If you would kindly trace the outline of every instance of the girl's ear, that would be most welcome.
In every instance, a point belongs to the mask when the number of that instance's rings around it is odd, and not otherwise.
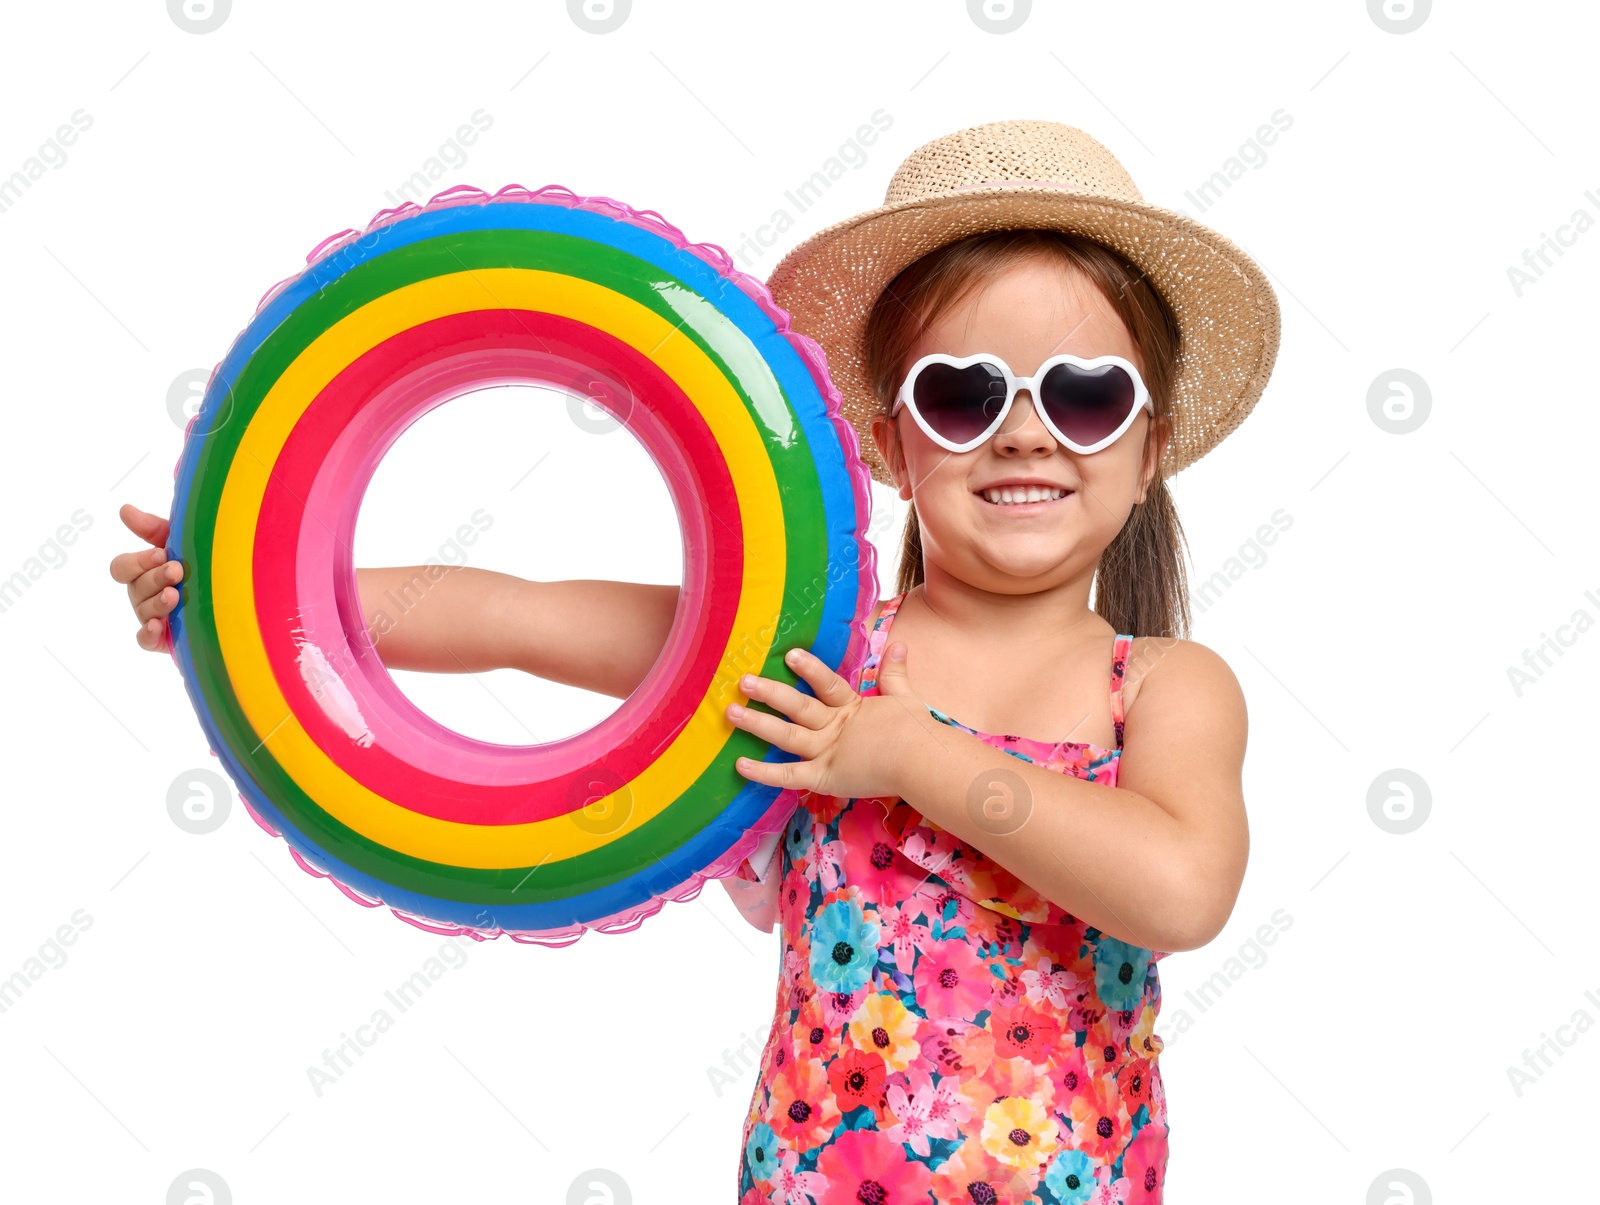
[[[1159,472],[1160,462],[1170,438],[1172,428],[1169,420],[1163,418],[1153,421],[1147,431],[1144,460],[1142,465],[1140,491],[1136,503],[1142,503],[1146,501],[1149,489]]]
[[[881,459],[895,482],[898,495],[905,501],[911,501],[910,489],[905,483],[908,477],[903,458],[903,448],[899,442],[897,424],[881,411],[871,419],[871,432]]]

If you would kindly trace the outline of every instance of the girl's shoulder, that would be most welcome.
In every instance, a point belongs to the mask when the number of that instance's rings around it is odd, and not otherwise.
[[[1140,693],[1157,694],[1173,698],[1216,699],[1229,696],[1237,697],[1242,705],[1242,691],[1232,670],[1220,654],[1200,642],[1172,637],[1133,637],[1124,669],[1123,696],[1125,714],[1130,714]]]
[[[1171,637],[1136,636],[1132,638],[1123,672],[1122,692],[1124,717],[1130,713],[1140,693],[1148,687],[1158,689],[1162,695],[1199,701],[1231,696],[1243,704],[1242,691],[1232,670],[1220,655],[1201,642]],[[878,601],[865,621],[866,631],[872,631],[888,606],[901,596],[892,596]]]

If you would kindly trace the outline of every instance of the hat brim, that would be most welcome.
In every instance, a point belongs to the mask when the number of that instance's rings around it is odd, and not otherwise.
[[[793,328],[818,342],[826,356],[829,373],[843,400],[842,410],[860,436],[862,458],[880,484],[894,485],[870,435],[870,418],[882,409],[867,377],[862,339],[866,318],[881,292],[906,266],[938,247],[974,233],[1013,228],[1049,228],[1079,234],[1115,249],[1141,270],[1170,306],[1180,329],[1180,344],[1171,408],[1173,431],[1160,466],[1162,477],[1171,477],[1215,447],[1249,415],[1270,377],[1279,344],[1281,318],[1276,296],[1260,266],[1226,237],[1180,213],[1147,204],[1044,185],[965,188],[877,208],[825,228],[787,253],[765,282],[776,303],[789,313]]]

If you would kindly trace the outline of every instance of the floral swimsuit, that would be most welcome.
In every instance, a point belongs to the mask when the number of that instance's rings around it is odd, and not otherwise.
[[[739,1205],[1017,1205],[1034,1200],[1049,1205],[1159,1205],[1167,1162],[1167,1110],[1157,1059],[1163,1043],[1153,1032],[1161,998],[1156,961],[1165,955],[1119,941],[1075,918],[896,797],[845,799],[802,792],[774,866],[783,947],[776,1013],[743,1130]],[[1110,695],[1118,748],[981,733],[930,707],[934,718],[1023,760],[1094,782],[1115,785],[1122,745],[1123,681],[1132,637],[1118,635]],[[870,696],[901,594],[888,601],[873,629],[860,692]],[[737,877],[757,881],[744,863]]]

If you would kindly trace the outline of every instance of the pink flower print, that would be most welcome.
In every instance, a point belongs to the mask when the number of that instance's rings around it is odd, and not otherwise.
[[[987,1033],[971,1021],[958,1017],[939,1017],[927,1016],[919,1022],[918,1038],[922,1051],[922,1058],[941,1075],[961,1077],[972,1074],[973,1070],[966,1056],[964,1036],[972,1032]]]
[[[818,1169],[825,1176],[827,1187],[817,1205],[861,1205],[865,1201],[877,1205],[929,1205],[930,1168],[925,1163],[908,1161],[903,1144],[876,1130],[845,1131],[820,1154]]]
[[[819,1200],[828,1187],[826,1177],[817,1172],[801,1172],[797,1170],[800,1153],[795,1151],[782,1151],[779,1156],[781,1166],[772,1179],[772,1191],[762,1204],[770,1201],[770,1205],[810,1205]]]
[[[811,886],[804,863],[791,864],[789,872],[785,875],[779,889],[779,905],[781,914],[786,917],[794,917],[809,901],[811,893]]]
[[[957,1123],[971,1116],[970,1108],[959,1096],[954,1082],[944,1076],[935,1087],[926,1069],[913,1068],[906,1077],[896,1077],[887,1088],[887,1103],[896,1123],[884,1128],[885,1135],[908,1145],[918,1154],[926,1158],[930,1156],[929,1137],[950,1140],[958,1137]],[[908,1077],[911,1091],[897,1081]]]
[[[839,843],[842,847],[844,868],[847,880],[860,889],[865,898],[875,903],[898,901],[904,894],[904,877],[909,869],[899,857],[891,835],[884,826],[884,809],[879,805],[867,800],[850,809],[839,821]]]
[[[941,875],[950,859],[950,851],[938,849],[931,830],[923,826],[907,826],[903,833],[900,848],[906,856],[923,868]]]
[[[916,966],[913,979],[917,1002],[926,1015],[969,1017],[988,1007],[997,980],[964,940],[934,941],[924,951]]]
[[[1054,1064],[1049,1071],[1049,1077],[1054,1085],[1056,1100],[1069,1101],[1078,1096],[1089,1079],[1089,1071],[1081,1049],[1064,1040],[1056,1049],[1052,1056]]]
[[[809,970],[810,942],[803,928],[796,931],[795,940],[786,944],[782,959],[782,969],[783,981],[792,989],[811,985]]]
[[[1115,1042],[1119,1045],[1125,1045],[1136,1029],[1143,1011],[1143,1006],[1137,1010],[1123,1010],[1113,1009],[1108,1012],[1106,1019]]]
[[[834,992],[820,992],[818,998],[822,1006],[826,1022],[830,1027],[841,1028],[845,1026],[859,1009],[873,987],[869,983],[849,994]]]
[[[1154,1063],[1151,1068],[1150,1075],[1150,1110],[1152,1121],[1166,1123],[1168,1116],[1165,1091],[1159,1063]]]
[[[1001,965],[1005,977],[995,979],[994,998],[990,1008],[996,1009],[1004,1007],[1027,1006],[1026,999],[1025,985],[1016,968],[1008,965]]]
[[[959,1136],[958,1130],[959,1124],[971,1119],[971,1109],[960,1093],[959,1077],[940,1077],[937,1084],[933,1085],[928,1114],[930,1135],[944,1139],[953,1139]],[[928,1077],[928,1073],[923,1067],[916,1067],[911,1073],[913,1087],[917,1084],[916,1076]]]
[[[1152,1122],[1142,1128],[1123,1154],[1123,1174],[1129,1186],[1125,1195],[1126,1205],[1161,1205],[1168,1155],[1167,1126]]]
[[[833,891],[844,881],[842,871],[842,860],[845,853],[845,842],[836,840],[824,843],[814,843],[806,855],[807,877],[820,883],[825,891]]]
[[[770,1035],[764,1051],[761,1073],[761,1082],[770,1083],[773,1077],[795,1059],[792,1039],[788,1033],[775,1032]]]
[[[868,651],[868,657],[863,663],[865,667],[875,667],[880,663],[883,650],[886,644],[888,635],[888,628],[880,624],[874,627],[869,636]]]
[[[886,902],[879,904],[876,917],[879,928],[879,945],[893,947],[896,967],[904,974],[912,970],[916,951],[927,949],[932,941],[930,927],[916,920],[917,912],[910,906],[902,907]]]
[[[907,825],[903,832],[900,849],[909,859],[928,871],[938,876],[970,898],[976,898],[980,894],[972,878],[972,867],[962,856],[962,848],[956,838],[945,830],[937,830],[924,823],[913,826]]]
[[[1096,1173],[1096,1185],[1084,1205],[1125,1205],[1129,1198],[1125,1196],[1128,1186],[1126,1177],[1113,1179],[1110,1166],[1101,1166]]]
[[[1068,1023],[1071,1029],[1079,1031],[1093,1030],[1100,1024],[1106,1013],[1106,1007],[1100,1002],[1092,979],[1080,982],[1078,990],[1079,999],[1072,1000],[1068,1016]]]
[[[916,910],[930,918],[942,918],[946,903],[954,898],[957,906],[952,920],[943,922],[946,927],[965,926],[970,924],[978,907],[972,900],[944,882],[930,878],[922,881],[914,891],[907,907],[915,906]]]
[[[1076,1001],[1079,985],[1078,977],[1071,971],[1047,955],[1039,958],[1033,967],[1022,971],[1021,979],[1025,986],[1027,1000],[1036,1005],[1044,1003],[1057,1010],[1064,1010]]]

